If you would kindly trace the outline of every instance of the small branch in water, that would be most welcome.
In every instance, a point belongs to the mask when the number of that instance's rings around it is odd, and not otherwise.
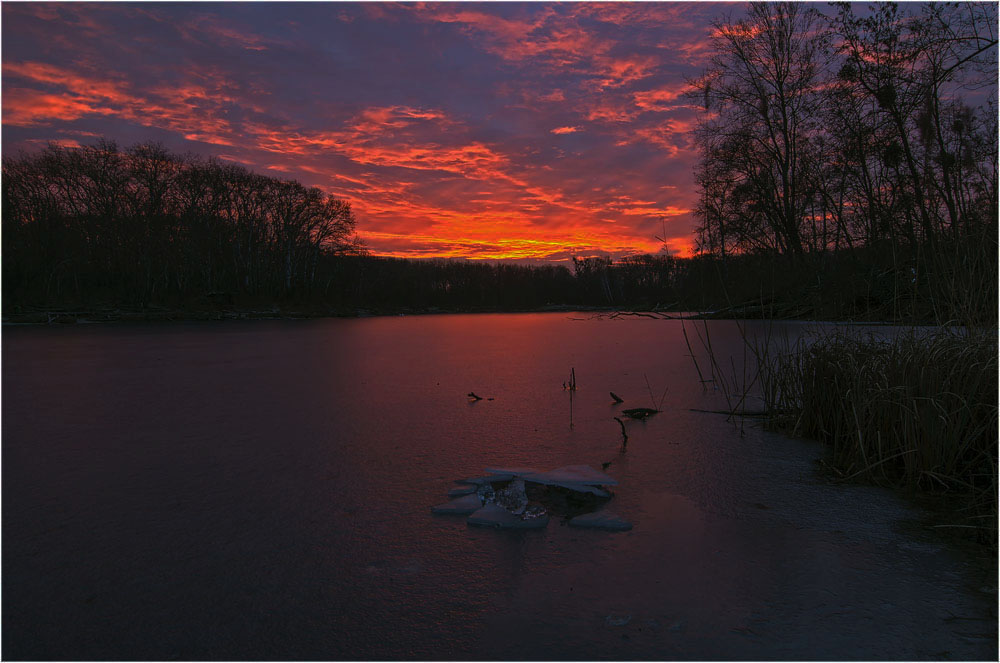
[[[576,383],[575,372],[575,368],[571,368],[571,374],[569,382],[563,382],[563,389],[566,390],[575,391],[577,388]]]
[[[609,392],[615,403],[621,403],[625,401],[613,392]]]
[[[644,377],[646,384],[652,403],[654,410],[658,412],[662,409],[662,404],[668,391],[669,386],[666,387],[658,404],[655,399],[652,392],[648,377],[644,373]]]
[[[468,397],[469,398],[475,401],[482,400],[483,398],[477,395],[473,392],[469,392]]]
[[[621,451],[624,453],[626,450],[627,445],[628,437],[623,421],[617,417],[613,417],[620,425],[623,438],[622,442]]]
[[[709,381],[704,378],[690,344],[687,332],[682,319],[682,331],[686,345],[688,349],[688,355],[692,360],[698,374],[699,380],[703,388],[703,392],[707,392],[705,385]],[[710,381],[714,383],[714,380]]]
[[[652,415],[660,412],[660,410],[648,408],[633,408],[621,411],[624,415],[634,419],[644,419]]]
[[[647,388],[647,390],[650,396],[653,409],[656,409],[656,402],[653,396],[652,392],[648,378],[644,372],[644,378]]]

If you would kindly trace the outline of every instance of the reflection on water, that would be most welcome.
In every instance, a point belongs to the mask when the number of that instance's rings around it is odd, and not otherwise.
[[[938,541],[916,540],[896,525],[914,512],[883,491],[859,486],[827,486],[813,471],[819,447],[746,428],[743,438],[724,417],[688,411],[724,407],[718,392],[702,392],[678,320],[572,320],[562,313],[142,326],[4,329],[3,342],[3,652],[4,658],[284,658],[615,658],[874,658],[992,658],[996,652],[995,581]],[[555,519],[543,531],[503,532],[467,527],[465,519],[431,516],[456,477],[477,475],[486,466],[600,465],[611,460],[607,472],[620,481],[612,507],[636,527],[619,534],[568,528]],[[624,420],[629,444],[622,454],[621,408],[651,406],[646,381],[669,388],[661,413],[644,421]],[[732,323],[711,323],[713,348],[741,359],[738,330]],[[577,392],[560,388],[572,367],[579,378]],[[949,614],[988,621],[945,621]],[[469,402],[469,391],[495,399]]]

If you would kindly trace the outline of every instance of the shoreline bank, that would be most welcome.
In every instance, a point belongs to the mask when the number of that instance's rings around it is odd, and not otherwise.
[[[540,307],[524,308],[479,307],[457,308],[424,307],[362,308],[271,307],[203,309],[192,309],[153,307],[143,309],[114,307],[69,309],[24,307],[19,310],[3,313],[0,324],[8,326],[134,323],[173,323],[219,321],[272,320],[296,320],[334,318],[355,318],[430,315],[557,313],[580,313],[603,314],[616,318],[628,318],[706,320],[762,320],[810,322],[843,325],[866,325],[889,326],[895,325],[936,326],[930,321],[893,322],[883,319],[832,319],[828,317],[816,318],[806,314],[766,316],[760,307],[728,307],[701,312],[660,308],[627,308],[608,306],[598,306],[553,304]]]

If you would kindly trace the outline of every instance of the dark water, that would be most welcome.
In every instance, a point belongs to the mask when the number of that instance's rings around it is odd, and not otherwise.
[[[723,407],[719,394],[703,394],[675,320],[570,320],[567,314],[453,316],[144,326],[3,329],[3,659],[691,659],[995,659],[997,654],[996,584],[992,566],[928,531],[923,515],[882,489],[827,484],[816,470],[819,446],[765,433],[748,424],[743,436],[721,416],[687,411]],[[471,528],[462,519],[430,515],[456,478],[477,475],[486,465],[554,466],[612,461],[608,471],[621,482],[611,506],[636,526],[628,534],[578,530],[553,520],[544,531],[510,532]],[[669,386],[662,412],[645,422],[630,422],[627,454],[619,454],[618,408],[650,405],[644,373],[657,397]],[[712,323],[715,352],[738,347],[732,323]],[[578,382],[570,425],[569,393],[560,388],[575,366]],[[469,390],[496,400],[468,403]],[[624,407],[611,405],[611,390],[626,398]]]

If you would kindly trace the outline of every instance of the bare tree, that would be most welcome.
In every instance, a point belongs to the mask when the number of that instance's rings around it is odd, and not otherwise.
[[[703,76],[693,82],[692,96],[701,99],[708,113],[699,125],[698,140],[708,159],[717,150],[743,156],[729,162],[727,179],[738,182],[746,188],[748,202],[765,223],[778,250],[800,255],[804,250],[801,226],[811,194],[807,174],[810,130],[817,117],[819,98],[816,89],[819,76],[819,53],[823,43],[813,13],[797,3],[752,3],[744,20],[715,22],[712,37],[715,55]]]

